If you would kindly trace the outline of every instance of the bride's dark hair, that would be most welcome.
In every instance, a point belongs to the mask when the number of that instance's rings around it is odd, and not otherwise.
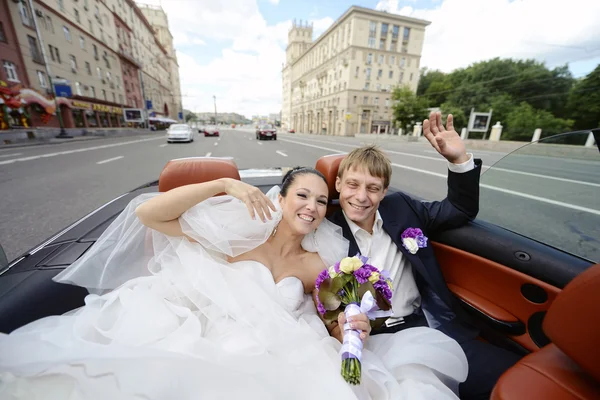
[[[327,185],[328,183],[324,175],[316,169],[308,167],[302,167],[298,166],[290,170],[284,175],[281,186],[280,194],[284,197],[286,196],[289,188],[294,182],[297,176],[308,174],[313,174],[320,177]]]

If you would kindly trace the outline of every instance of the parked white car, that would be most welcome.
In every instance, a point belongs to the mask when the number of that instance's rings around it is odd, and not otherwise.
[[[185,124],[173,124],[168,128],[167,133],[167,142],[170,143],[179,141],[188,142],[194,142],[194,134],[192,129],[189,125]]]

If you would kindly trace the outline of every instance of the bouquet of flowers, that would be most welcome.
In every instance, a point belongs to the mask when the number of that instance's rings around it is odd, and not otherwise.
[[[391,307],[392,287],[387,271],[382,271],[371,265],[367,264],[368,258],[360,255],[352,257],[347,257],[320,273],[315,284],[317,292],[317,309],[327,324],[337,320],[338,314],[343,311],[347,320],[354,315],[365,313],[371,321],[380,318],[388,317],[392,315]],[[361,372],[361,366],[360,361],[363,347],[359,331],[350,328],[350,324],[346,323],[344,327],[344,338],[341,351],[342,361],[341,373],[344,379],[351,384],[360,384]]]

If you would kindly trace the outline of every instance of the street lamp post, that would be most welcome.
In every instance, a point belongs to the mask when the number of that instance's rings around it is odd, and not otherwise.
[[[217,96],[213,95],[215,115],[215,125],[217,125],[217,110],[216,101],[216,97]]]
[[[50,68],[48,64],[45,49],[44,43],[41,36],[37,22],[37,17],[34,9],[32,0],[28,0],[29,7],[33,18],[34,27],[36,32],[37,39],[39,43],[46,72],[49,82],[51,94],[54,100],[55,104],[56,111],[59,122],[60,129],[60,133],[55,137],[63,139],[72,138],[72,136],[67,135],[65,130],[61,112],[60,107],[57,101],[57,96],[53,85]]]

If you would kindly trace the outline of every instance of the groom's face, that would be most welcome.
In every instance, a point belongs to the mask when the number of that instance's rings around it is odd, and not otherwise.
[[[336,189],[340,194],[339,198],[341,206],[347,217],[359,226],[369,232],[372,230],[376,214],[379,204],[386,194],[387,190],[384,186],[384,179],[379,177],[372,176],[366,168],[349,168],[341,177],[337,177],[336,182]]]

